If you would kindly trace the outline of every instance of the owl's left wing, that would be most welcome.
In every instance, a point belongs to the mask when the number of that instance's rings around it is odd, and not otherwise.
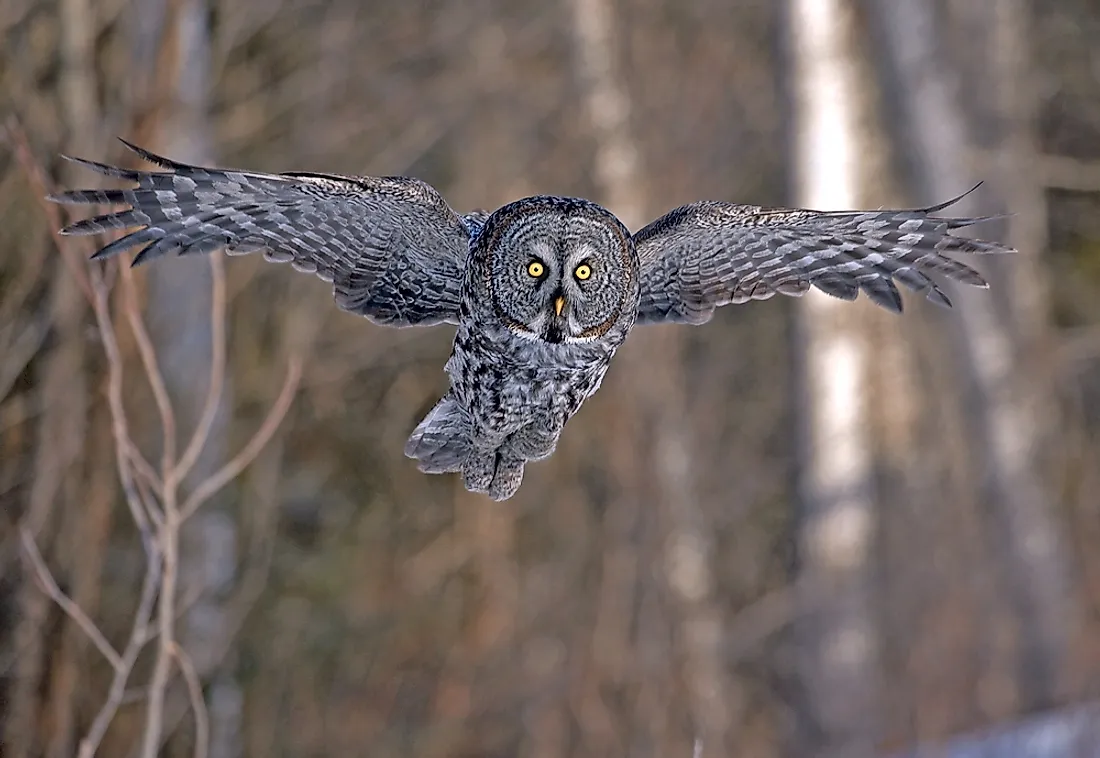
[[[133,248],[139,249],[134,265],[168,254],[188,255],[224,248],[230,255],[260,251],[268,261],[289,262],[297,270],[312,273],[333,284],[336,305],[378,323],[397,326],[422,325],[457,321],[469,242],[482,225],[481,215],[458,216],[432,186],[411,177],[357,177],[299,172],[274,174],[207,168],[175,162],[124,142],[144,159],[161,167],[163,171],[130,170],[79,159],[69,159],[102,174],[137,184],[125,189],[68,191],[49,198],[60,203],[126,206],[114,212],[70,224],[61,233],[84,235],[127,229],[134,230],[107,244],[92,257],[105,258]]]
[[[706,201],[683,206],[654,221],[633,236],[641,264],[641,298],[637,323],[675,322],[701,324],[710,320],[716,307],[779,295],[800,296],[812,286],[843,300],[854,300],[862,289],[873,302],[896,313],[903,309],[895,281],[914,291],[925,292],[929,300],[950,308],[950,301],[930,275],[936,275],[977,287],[988,286],[979,273],[944,253],[976,254],[1014,252],[1006,245],[956,236],[950,232],[994,217],[946,218],[933,215],[961,199],[963,195],[941,204],[920,209],[836,212],[762,207]]]

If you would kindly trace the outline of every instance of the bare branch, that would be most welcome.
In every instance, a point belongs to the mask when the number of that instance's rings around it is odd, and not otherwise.
[[[80,743],[78,758],[92,758],[103,738],[118,709],[128,700],[127,684],[138,656],[149,638],[149,625],[160,574],[160,566],[159,554],[155,553],[151,554],[143,584],[139,603],[126,647],[121,656],[121,666],[116,669],[105,701],[98,712],[86,737]]]
[[[163,482],[160,476],[137,447],[131,444],[128,451],[129,460],[137,477],[147,485],[151,491],[159,497],[163,496]]]
[[[158,535],[158,542],[163,560],[158,607],[158,642],[157,655],[150,684],[141,754],[142,758],[154,758],[158,755],[163,727],[165,693],[170,680],[175,642],[174,634],[176,594],[178,582],[179,512],[177,507],[175,486],[166,484],[165,495],[163,502],[164,520]]]
[[[13,116],[6,125],[9,138],[14,146],[22,168],[35,190],[42,208],[49,221],[55,244],[63,260],[93,308],[108,363],[108,396],[117,451],[116,457],[120,481],[132,516],[140,531],[147,552],[151,543],[151,534],[139,494],[135,488],[127,452],[134,447],[130,434],[122,398],[123,363],[108,306],[109,289],[102,275],[102,269],[88,269],[81,260],[71,254],[71,249],[88,257],[90,253],[86,241],[79,238],[72,238],[63,242],[59,232],[63,225],[59,208],[45,199],[54,189],[29,148],[25,133]]]
[[[226,311],[226,282],[223,258],[219,255],[210,255],[209,259],[212,278],[211,312],[210,319],[212,350],[209,385],[206,399],[199,421],[186,449],[175,467],[174,476],[176,482],[183,481],[196,463],[208,439],[217,414],[225,377],[226,357],[226,337],[225,333]]]
[[[38,550],[31,532],[24,526],[20,526],[20,533],[23,546],[34,570],[35,576],[46,593],[82,630],[95,645],[116,671],[122,667],[122,659],[107,640],[94,622],[86,615],[82,609],[61,590]]]
[[[8,136],[20,165],[40,202],[40,206],[47,217],[53,234],[58,239],[58,233],[64,224],[59,207],[47,201],[46,197],[51,193],[51,185],[44,171],[32,152],[25,132],[16,117],[10,116],[5,125]],[[87,299],[92,300],[87,271],[82,261],[69,253],[70,247],[58,243],[63,261]]]
[[[108,400],[112,421],[112,430],[116,445],[116,463],[121,483],[131,515],[141,534],[144,546],[148,555],[152,549],[153,539],[143,502],[135,484],[127,453],[133,446],[122,396],[123,386],[123,363],[108,305],[109,293],[100,271],[95,271],[89,276],[93,293],[92,305],[108,362]]]
[[[209,721],[208,712],[203,697],[201,682],[190,658],[180,645],[173,643],[172,652],[175,658],[186,683],[195,721],[195,739],[194,758],[206,758],[209,744]]]
[[[157,499],[159,497],[163,497],[163,488],[158,492],[154,492],[152,486],[144,477],[135,479],[136,487],[142,507],[155,528],[158,530],[163,526],[163,517]]]
[[[206,501],[239,475],[256,457],[263,449],[279,426],[289,408],[301,378],[302,367],[300,358],[296,356],[290,360],[286,378],[280,393],[261,426],[250,440],[238,454],[217,472],[199,484],[184,503],[180,510],[181,521],[186,520]]]
[[[132,268],[123,266],[121,270],[125,296],[125,305],[124,310],[134,336],[137,346],[161,419],[163,437],[162,446],[162,476],[165,490],[169,489],[168,474],[174,471],[175,453],[175,415],[152,342],[143,320],[137,298]]]

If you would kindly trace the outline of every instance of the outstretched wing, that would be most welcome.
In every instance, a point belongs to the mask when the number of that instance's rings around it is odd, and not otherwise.
[[[134,265],[168,254],[188,255],[223,248],[231,255],[262,251],[267,260],[291,263],[296,270],[314,273],[333,284],[338,306],[382,324],[401,326],[457,321],[463,273],[473,224],[456,214],[434,188],[416,179],[405,177],[353,177],[307,173],[268,174],[190,166],[161,157],[123,141],[129,148],[166,171],[154,172],[123,169],[86,160],[69,158],[99,173],[138,184],[129,189],[67,191],[49,198],[58,203],[120,205],[128,208],[74,223],[62,230],[62,234],[89,235],[106,231],[139,228],[101,248],[92,258],[104,258],[138,247]]]
[[[683,206],[654,221],[633,236],[641,262],[642,289],[638,323],[677,322],[705,324],[718,306],[781,295],[800,296],[813,286],[841,299],[854,300],[862,289],[876,304],[898,313],[903,308],[895,281],[914,291],[926,292],[929,300],[950,308],[950,301],[930,275],[936,275],[977,287],[987,286],[979,272],[943,254],[1014,252],[1005,245],[956,236],[950,232],[995,217],[943,218],[932,215],[957,202],[969,192],[944,203],[921,209],[838,212],[768,208],[706,201]]]

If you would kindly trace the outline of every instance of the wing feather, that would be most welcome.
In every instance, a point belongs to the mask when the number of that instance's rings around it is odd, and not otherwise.
[[[950,218],[935,216],[978,187],[943,203],[919,209],[836,212],[762,207],[705,201],[682,206],[659,218],[634,235],[642,270],[642,291],[638,323],[670,321],[700,324],[710,320],[716,307],[781,295],[800,296],[813,286],[835,297],[854,301],[861,290],[877,305],[899,313],[903,306],[897,283],[912,291],[925,293],[929,300],[950,308],[951,302],[933,276],[977,287],[988,286],[979,272],[947,254],[987,254],[1015,252],[1004,244],[956,236],[951,231],[997,218],[993,216]]]
[[[337,305],[379,323],[401,326],[457,320],[463,275],[473,224],[453,211],[438,192],[426,183],[410,177],[359,177],[299,172],[269,174],[191,166],[157,155],[122,140],[126,147],[165,171],[130,170],[79,158],[68,159],[102,175],[135,183],[135,187],[119,189],[75,190],[50,196],[55,203],[125,206],[119,210],[69,224],[62,234],[85,235],[135,230],[103,246],[92,258],[103,259],[138,247],[133,266],[170,254],[185,255],[207,253],[223,247],[230,255],[263,251],[267,260],[290,263],[297,270],[314,274],[333,284]]]

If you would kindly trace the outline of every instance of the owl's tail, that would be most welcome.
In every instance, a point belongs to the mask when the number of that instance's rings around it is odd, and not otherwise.
[[[448,393],[433,408],[413,431],[405,446],[405,455],[419,461],[418,468],[425,473],[441,473],[460,472],[473,451],[472,438],[472,427],[468,411]]]
[[[414,430],[405,446],[405,455],[418,460],[418,468],[425,473],[440,473],[461,472],[467,489],[487,494],[495,500],[508,499],[516,492],[522,480],[525,460],[517,455],[477,446],[473,443],[472,426],[468,411],[449,394],[440,400]]]

